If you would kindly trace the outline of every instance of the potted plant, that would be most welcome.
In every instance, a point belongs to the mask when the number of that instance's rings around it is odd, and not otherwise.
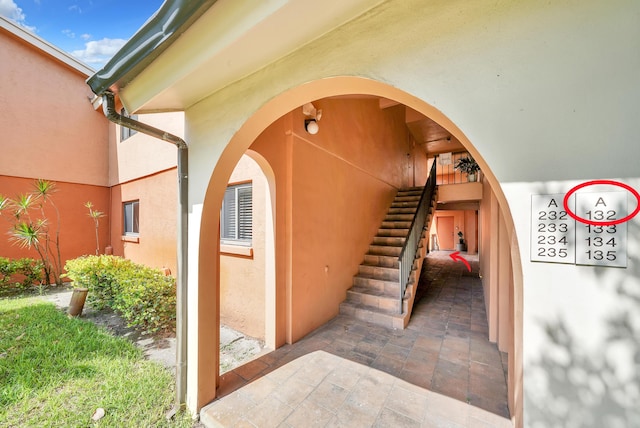
[[[470,182],[475,182],[477,178],[476,177],[476,173],[480,170],[479,166],[475,160],[470,155],[465,157],[458,159],[454,167],[458,170],[462,172],[467,174],[468,180]]]
[[[457,234],[459,238],[459,242],[456,246],[456,250],[459,251],[466,251],[466,246],[465,241],[463,237],[463,232],[461,231],[460,230]]]

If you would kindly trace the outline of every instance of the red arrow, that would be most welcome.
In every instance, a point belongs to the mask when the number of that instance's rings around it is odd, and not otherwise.
[[[471,267],[468,261],[459,255],[459,251],[457,251],[455,252],[450,254],[450,257],[455,261],[462,261],[466,266],[469,272],[471,272]]]

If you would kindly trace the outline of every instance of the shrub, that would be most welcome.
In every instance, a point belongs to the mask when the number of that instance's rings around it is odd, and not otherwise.
[[[12,260],[0,256],[0,294],[6,294],[22,292],[31,288],[34,284],[38,284],[42,282],[43,263],[40,261],[28,258],[24,258]]]
[[[67,261],[65,268],[67,272],[66,276],[73,280],[75,287],[85,287],[89,289],[87,297],[88,302],[97,309],[109,307],[121,314],[130,326],[136,326],[152,332],[171,329],[175,328],[176,293],[174,278],[164,275],[160,270],[150,268],[116,256],[103,255],[99,256],[85,256]]]

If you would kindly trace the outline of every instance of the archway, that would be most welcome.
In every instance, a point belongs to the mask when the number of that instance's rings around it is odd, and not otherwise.
[[[509,403],[512,415],[519,419],[522,411],[522,271],[514,225],[506,199],[496,178],[482,156],[460,129],[437,109],[412,95],[382,83],[367,79],[354,77],[335,77],[307,83],[283,93],[266,103],[248,119],[226,146],[211,175],[204,202],[200,235],[199,262],[199,293],[198,370],[199,408],[215,395],[215,382],[207,375],[211,369],[210,364],[218,364],[209,356],[218,352],[211,352],[213,345],[202,330],[218,327],[217,314],[205,309],[216,305],[218,289],[218,269],[219,247],[218,241],[209,238],[218,234],[220,204],[231,170],[240,157],[250,146],[260,133],[285,114],[310,101],[327,97],[349,94],[360,94],[386,98],[404,105],[432,119],[457,138],[478,162],[494,195],[503,220],[504,236],[509,248],[511,263],[509,267],[513,280],[509,310],[513,325],[509,354]],[[275,303],[276,313],[275,342],[276,346],[292,341],[291,322],[291,292],[293,284],[288,272],[291,250],[279,237],[284,231],[279,226],[285,219],[275,218],[276,250],[276,272]],[[216,278],[216,287],[211,287],[210,278]],[[280,197],[276,204],[282,203]]]

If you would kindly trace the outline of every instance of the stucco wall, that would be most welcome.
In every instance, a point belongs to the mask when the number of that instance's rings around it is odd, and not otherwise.
[[[157,173],[157,174],[112,187],[110,196],[111,218],[110,236],[114,254],[154,268],[169,268],[174,276],[176,275],[176,258],[177,214],[176,203],[177,199],[176,168]],[[139,237],[128,239],[123,236],[123,203],[139,199]]]
[[[93,221],[88,215],[88,209],[83,206],[88,201],[93,203],[95,209],[108,215],[99,220],[99,236],[100,250],[102,254],[108,242],[109,220],[109,191],[107,187],[75,184],[62,182],[55,182],[55,190],[51,197],[60,214],[60,246],[63,265],[65,260],[88,254],[95,254],[96,249],[95,226]],[[38,259],[38,255],[35,249],[21,249],[18,245],[14,245],[10,242],[8,233],[14,223],[11,213],[11,206],[0,214],[0,257],[17,258],[28,257]],[[15,199],[20,195],[29,193],[34,190],[34,179],[0,176],[0,192],[3,196]],[[55,240],[57,225],[56,210],[49,205],[45,213],[49,221],[50,237]],[[32,221],[42,217],[36,209]]]
[[[85,82],[87,76],[67,66],[18,39],[0,30],[0,103],[3,107],[0,116],[0,128],[3,134],[2,151],[0,158],[0,172],[6,176],[37,178],[102,186],[107,186],[109,123],[100,111],[95,111],[91,102],[93,94]]]
[[[351,287],[353,277],[398,188],[413,181],[413,174],[407,167],[407,157],[410,147],[404,123],[404,111],[401,106],[382,110],[375,99],[324,99],[315,102],[316,107],[323,110],[319,134],[310,136],[304,129],[304,118],[300,107],[275,123],[254,142],[251,149],[264,157],[272,165],[277,187],[276,229],[281,231],[276,238],[276,245],[279,249],[277,287],[290,296],[287,303],[290,311],[287,341],[295,341],[338,314],[339,303],[346,298],[346,290]],[[284,319],[280,319],[279,328],[285,330]]]
[[[176,167],[177,161],[177,148],[172,144],[139,132],[121,141],[120,126],[113,126],[111,130],[113,134],[109,148],[109,185],[115,185],[144,177],[167,169]],[[184,114],[179,112],[171,113],[154,113],[138,115],[137,120],[172,134],[180,137],[184,137]]]
[[[257,163],[245,155],[241,159],[230,178],[229,184],[241,183],[250,181],[252,185],[253,205],[253,222],[251,250],[251,256],[232,253],[233,249],[232,245],[226,245],[228,252],[223,249],[221,254],[220,287],[220,322],[245,334],[255,338],[265,340],[265,243],[267,198],[268,198],[266,177]],[[247,247],[240,247],[236,250],[247,250]]]

